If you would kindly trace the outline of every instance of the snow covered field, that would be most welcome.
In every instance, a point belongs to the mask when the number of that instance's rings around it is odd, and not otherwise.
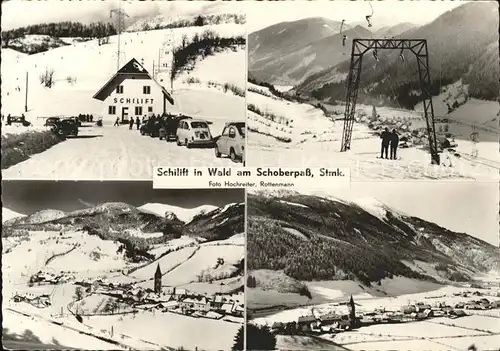
[[[461,318],[451,319],[443,317],[414,322],[398,324],[379,324],[361,327],[355,330],[334,334],[324,334],[320,337],[346,347],[351,350],[422,350],[467,349],[471,344],[475,344],[478,350],[489,350],[497,348],[500,343],[499,317],[494,314],[498,310],[482,311],[472,311],[466,310],[469,315]],[[401,306],[422,301],[432,305],[437,302],[444,302],[450,305],[469,301],[471,297],[456,296],[455,294],[471,290],[470,288],[440,285],[431,283],[423,283],[404,278],[384,279],[380,290],[384,291],[389,295],[385,297],[374,289],[361,289],[356,283],[347,281],[331,282],[313,282],[307,285],[313,294],[318,292],[317,288],[321,287],[331,292],[327,295],[329,302],[283,310],[264,317],[253,318],[251,322],[260,325],[271,325],[275,322],[288,322],[295,321],[301,316],[310,315],[312,310],[317,310],[320,314],[333,311],[340,313],[345,313],[346,307],[335,303],[346,301],[351,293],[356,303],[356,313],[368,312],[377,309],[384,309],[388,311],[399,310]],[[489,299],[494,301],[499,289],[472,289],[482,293]],[[254,299],[258,297],[249,292],[248,299]],[[266,299],[263,294],[259,298]],[[248,303],[254,305],[254,301]],[[281,304],[286,303],[283,299]],[[277,299],[276,304],[280,303]]]
[[[20,54],[10,49],[2,50],[2,114],[16,116],[24,114],[33,127],[4,126],[1,135],[22,133],[47,129],[43,125],[45,118],[53,116],[76,116],[80,114],[92,114],[96,121],[103,113],[103,102],[91,98],[116,71],[116,51],[118,36],[111,36],[109,44],[99,46],[97,40],[78,42],[34,55]],[[201,149],[187,150],[159,140],[141,136],[137,131],[129,132],[127,127],[112,128],[108,125],[113,122],[105,120],[103,128],[91,127],[80,128],[78,137],[68,140],[6,170],[4,174],[5,178],[86,179],[152,179],[152,166],[238,166],[227,159],[217,159],[212,149]],[[235,95],[231,90],[224,91],[224,84],[231,84],[244,90],[246,77],[246,51],[243,45],[239,47],[219,52],[202,60],[198,59],[191,71],[180,74],[173,83],[172,96],[176,104],[167,108],[169,112],[208,120],[213,137],[220,135],[227,121],[244,121],[246,117],[245,97]],[[123,33],[121,39],[122,53],[120,57],[120,67],[133,58],[143,62],[146,69],[152,74],[152,63],[158,56],[158,48],[169,38],[173,38],[175,47],[179,46],[184,35],[190,40],[195,34],[199,35],[208,30],[216,33],[222,37],[234,37],[244,35],[246,26],[230,23],[224,24],[129,33]],[[55,85],[49,89],[40,84],[39,77],[47,69],[54,69]],[[158,73],[157,80],[170,90],[169,72]],[[28,112],[24,113],[25,85],[26,71],[29,75],[28,86]],[[199,83],[191,84],[186,81],[192,77]]]
[[[380,138],[364,123],[355,123],[352,137],[351,150],[340,153],[343,127],[343,121],[325,117],[323,111],[308,104],[301,104],[284,100],[271,95],[267,88],[248,83],[249,89],[257,89],[265,94],[249,91],[247,95],[248,103],[259,109],[258,114],[249,107],[248,122],[249,131],[247,157],[249,166],[260,167],[272,166],[295,167],[351,167],[351,179],[368,180],[408,179],[423,180],[439,179],[484,180],[497,179],[500,166],[500,158],[498,150],[498,131],[491,129],[481,130],[461,122],[465,117],[457,118],[449,123],[450,133],[456,135],[456,153],[446,153],[441,156],[442,166],[431,165],[429,152],[422,147],[398,148],[398,161],[380,159]],[[418,128],[424,125],[422,114],[418,112],[381,107],[377,109],[382,121],[394,122],[407,125],[411,128]],[[493,103],[471,100],[461,108],[466,109],[468,103],[483,106],[492,114]],[[372,107],[360,105],[357,110],[370,117]],[[479,143],[473,143],[468,137],[475,131],[479,133]],[[335,106],[339,113],[343,113],[342,106]],[[478,158],[472,157],[476,149]],[[454,113],[460,112],[460,107]]]
[[[225,264],[235,264],[244,257],[244,247],[234,245],[230,246],[226,246],[222,245],[218,246],[209,246],[210,243],[201,245],[199,250],[192,257],[192,258],[169,273],[163,276],[162,281],[162,285],[173,286],[182,285],[197,281],[197,276],[203,271],[211,272],[215,275],[220,272],[216,269],[213,269],[219,258],[223,259]]]
[[[152,279],[158,265],[171,285],[181,287],[191,294],[211,296],[217,293],[231,294],[233,300],[244,305],[243,294],[233,295],[234,291],[241,289],[244,283],[243,277],[239,275],[210,282],[197,282],[196,275],[208,269],[216,273],[224,270],[242,260],[244,256],[244,235],[238,234],[226,240],[216,241],[200,245],[204,239],[185,236],[152,246],[150,252],[158,257],[170,250],[176,250],[140,268],[145,263],[131,263],[120,249],[120,242],[104,240],[84,232],[65,230],[61,231],[27,231],[15,236],[3,237],[2,292],[4,300],[3,309],[3,325],[8,347],[26,349],[35,347],[58,348],[58,344],[70,347],[92,349],[140,349],[144,350],[176,348],[211,350],[230,350],[243,318],[236,318],[232,321],[191,316],[158,310],[148,311],[139,308],[135,313],[131,313],[138,306],[121,301],[118,315],[106,313],[105,304],[116,299],[104,293],[108,283],[117,285],[126,284],[136,289],[150,289],[154,286]],[[175,215],[183,218],[183,214],[188,214],[191,218],[217,208],[206,204],[191,210],[160,204],[145,204],[145,208],[168,209]],[[45,210],[30,218],[31,224],[58,218],[66,214],[61,211]],[[82,291],[88,296],[77,302],[77,282],[92,282],[92,288],[84,287]],[[50,301],[50,305],[42,307],[27,302],[45,295]],[[58,280],[54,283],[29,283],[34,276]],[[8,219],[23,217],[20,213],[3,208],[3,212]],[[83,313],[83,321],[79,323],[71,313]],[[27,297],[27,301],[14,301],[14,296]],[[221,258],[224,262],[217,269],[213,268]],[[139,230],[131,237],[141,237]],[[86,210],[71,213],[84,215]],[[139,268],[127,276],[132,268]],[[192,334],[193,329],[197,331],[196,336]]]
[[[91,319],[88,323],[96,329],[108,329],[110,325],[115,325],[115,331],[132,337],[136,339],[143,339],[151,342],[176,348],[182,347],[188,350],[193,350],[197,348],[205,350],[230,350],[233,344],[232,336],[235,336],[241,324],[203,318],[188,317],[172,313],[144,312],[134,316],[136,317],[126,315],[121,317],[102,317],[98,316]],[[220,330],[224,331],[223,335]]]
[[[42,116],[48,117],[55,112],[59,115],[66,115],[74,113],[93,113],[95,117],[102,113],[102,107],[99,101],[91,98],[117,70],[116,51],[118,36],[111,36],[108,44],[98,46],[98,39],[62,47],[33,55],[20,54],[10,49],[2,51],[2,114],[20,115],[23,111],[25,94],[25,74],[29,72],[29,98],[28,103],[29,111],[26,115],[30,121]],[[147,70],[152,74],[152,62],[158,59],[158,50],[153,48],[160,47],[168,38],[172,38],[175,46],[181,45],[181,40],[184,34],[190,39],[195,35],[210,30],[222,37],[232,37],[245,34],[245,26],[234,24],[223,24],[198,27],[191,27],[128,33],[123,33],[121,37],[122,52],[119,65],[123,65],[133,57],[140,61],[143,59]],[[231,81],[237,81],[245,76],[246,69],[244,60],[237,65],[224,66],[225,77]],[[50,89],[43,88],[38,78],[47,68],[56,70],[54,76],[56,81],[54,87]],[[68,105],[65,92],[81,95],[81,98]],[[67,77],[72,77],[77,81],[73,84],[67,81]],[[223,61],[227,61],[228,54],[222,54]],[[235,64],[234,58],[228,57]],[[214,56],[211,61],[218,57]]]

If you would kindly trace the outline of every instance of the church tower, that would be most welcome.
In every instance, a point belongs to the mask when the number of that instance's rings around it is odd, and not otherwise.
[[[160,294],[161,290],[161,288],[162,274],[160,268],[158,263],[154,278],[154,291],[156,294]]]
[[[355,304],[352,295],[351,296],[348,304],[349,314],[349,320],[352,327],[355,323],[356,321],[355,308]]]

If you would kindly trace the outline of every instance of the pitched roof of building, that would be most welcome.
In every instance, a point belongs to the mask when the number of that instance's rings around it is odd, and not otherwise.
[[[161,89],[167,100],[170,104],[174,105],[174,101],[171,95],[159,82],[155,80],[141,64],[133,57],[129,62],[116,72],[110,80],[104,85],[101,88],[92,98],[103,101],[108,97],[104,95],[106,88],[113,83],[115,79],[119,76],[128,75],[142,76],[146,77],[150,79],[158,85]]]
[[[309,315],[311,316],[302,316],[298,318],[298,322],[300,323],[307,322],[312,322],[317,320],[315,316]]]

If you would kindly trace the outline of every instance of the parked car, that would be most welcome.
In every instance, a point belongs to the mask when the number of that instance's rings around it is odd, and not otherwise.
[[[163,139],[168,142],[171,141],[175,141],[177,138],[177,129],[181,120],[186,119],[192,119],[192,118],[188,116],[181,115],[179,116],[173,116],[173,118],[171,121],[171,125],[167,127],[166,125],[161,126],[159,130],[159,139],[161,140]]]
[[[158,137],[160,128],[161,127],[159,119],[149,119],[142,123],[140,127],[140,131],[141,135],[148,135],[151,137]]]
[[[81,121],[78,117],[74,116],[76,117],[71,117],[71,119],[73,119],[77,125],[79,127],[83,126],[82,125]]]
[[[18,124],[20,124],[25,127],[31,126],[31,123],[25,120],[25,119],[22,115],[21,117],[15,116],[17,117],[8,116],[7,119],[7,125]]]
[[[44,124],[44,126],[51,126],[60,121],[60,118],[58,117],[51,117],[47,118]]]
[[[52,125],[52,130],[56,133],[63,136],[77,136],[78,134],[78,126],[75,120],[71,118],[67,118],[69,119],[64,119],[60,121],[59,121]]]
[[[245,122],[228,122],[225,126],[221,135],[218,139],[215,145],[215,154],[218,159],[222,155],[228,155],[234,163],[239,159],[244,163],[245,161],[245,133],[246,131]]]
[[[182,119],[179,123],[176,134],[177,145],[184,145],[189,148],[195,145],[213,145],[213,139],[207,121],[202,120],[198,119]]]

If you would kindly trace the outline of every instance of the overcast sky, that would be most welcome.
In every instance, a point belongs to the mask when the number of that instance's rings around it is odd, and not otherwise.
[[[323,17],[338,21],[346,20],[346,24],[353,23],[366,23],[365,16],[370,15],[372,11],[370,4],[373,8],[372,25],[377,28],[404,22],[408,22],[421,25],[432,21],[442,14],[466,2],[467,1],[408,1],[391,0],[379,1],[357,1],[339,0],[335,1],[321,0],[314,1],[274,1],[244,2],[247,14],[247,26],[249,33],[280,22],[293,21],[310,17]]]
[[[2,181],[2,202],[4,207],[23,214],[28,214],[45,209],[56,209],[64,211],[69,211],[86,208],[107,202],[124,202],[134,206],[140,206],[147,203],[159,203],[177,206],[184,208],[194,208],[204,204],[219,206],[223,206],[229,203],[237,203],[244,202],[244,191],[239,189],[189,189],[185,190],[153,189],[151,182],[119,182],[115,181],[99,182],[81,182],[63,181],[59,182],[47,181]]]
[[[450,230],[468,234],[497,246],[499,245],[499,187],[498,183],[450,182],[433,181],[429,182],[352,182],[352,189],[336,190],[328,193],[341,198],[370,197],[375,198],[384,204],[397,211],[435,223]]]
[[[13,0],[2,3],[2,30],[7,30],[33,24],[64,21],[79,21],[85,23],[109,20],[109,10],[118,8],[118,0],[112,0],[101,1],[93,0],[78,1],[58,0],[32,1],[20,0]],[[170,1],[132,1],[122,1],[121,7],[130,17],[162,14],[167,17],[177,18],[204,13],[241,13],[241,3],[230,2]]]

